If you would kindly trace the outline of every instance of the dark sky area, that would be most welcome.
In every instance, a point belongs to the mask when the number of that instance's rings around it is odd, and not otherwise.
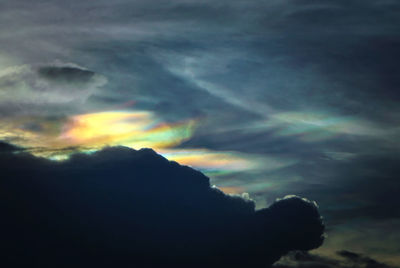
[[[38,163],[34,171],[46,173],[49,165],[72,165],[67,158],[74,153],[93,153],[105,146],[126,146],[137,150],[148,147],[170,160],[195,168],[210,178],[210,183],[225,192],[224,198],[236,198],[254,204],[251,214],[271,206],[276,199],[290,194],[317,201],[319,213],[324,217],[326,237],[323,245],[316,250],[288,255],[279,262],[278,267],[395,267],[400,264],[400,142],[400,95],[398,88],[400,81],[400,2],[395,0],[339,0],[199,1],[185,0],[169,1],[145,0],[85,1],[22,1],[0,0],[0,140],[33,154],[30,158],[44,157],[57,162]],[[7,144],[2,147],[4,157],[25,165],[24,161],[14,159]],[[215,209],[221,208],[216,200]]]

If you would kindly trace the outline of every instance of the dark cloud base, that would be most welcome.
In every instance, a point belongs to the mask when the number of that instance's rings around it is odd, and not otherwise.
[[[308,250],[319,247],[323,241],[324,226],[314,203],[298,197],[281,199],[268,208],[256,211],[254,202],[237,196],[230,196],[210,186],[209,179],[200,172],[167,160],[150,149],[134,150],[123,147],[106,148],[91,155],[75,154],[68,161],[56,162],[32,156],[6,144],[0,144],[0,167],[2,174],[0,181],[1,208],[0,250],[3,256],[0,262],[2,267],[150,267],[173,265],[177,267],[219,267],[232,266],[251,267],[256,266],[267,267],[292,250]]]

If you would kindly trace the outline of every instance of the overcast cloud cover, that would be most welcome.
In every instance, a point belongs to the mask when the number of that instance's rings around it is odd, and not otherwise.
[[[248,192],[260,208],[269,205],[278,197],[288,194],[300,195],[317,201],[326,220],[328,237],[323,247],[315,253],[336,257],[335,252],[341,250],[355,251],[392,264],[399,263],[400,211],[399,179],[400,143],[399,67],[400,49],[400,4],[397,0],[329,1],[276,0],[264,1],[125,1],[15,1],[1,0],[0,5],[0,114],[4,126],[10,126],[9,120],[24,123],[17,128],[30,133],[14,132],[15,126],[1,128],[0,135],[12,143],[45,133],[59,131],[61,125],[74,115],[116,110],[149,111],[159,121],[171,125],[193,119],[197,127],[173,147],[174,151],[198,148],[248,157],[253,162],[257,159],[261,165],[229,173],[210,173],[212,183],[235,192]],[[51,127],[27,123],[20,118],[27,115],[40,122],[50,122]]]

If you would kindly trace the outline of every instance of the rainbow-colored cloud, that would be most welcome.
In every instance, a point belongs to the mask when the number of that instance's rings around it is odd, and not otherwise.
[[[58,160],[66,159],[71,154],[77,152],[92,152],[107,146],[116,146],[121,145],[136,149],[145,148],[152,148],[171,160],[200,169],[210,174],[221,174],[248,169],[254,167],[255,163],[231,152],[217,152],[204,149],[180,149],[175,147],[193,135],[197,121],[193,119],[174,123],[165,123],[156,118],[150,111],[109,111],[95,113],[81,114],[55,120],[49,120],[45,118],[20,117],[1,121],[0,139],[8,140],[15,144],[23,147],[35,155]]]

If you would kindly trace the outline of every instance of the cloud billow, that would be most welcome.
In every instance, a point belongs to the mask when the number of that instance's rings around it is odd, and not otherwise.
[[[268,208],[256,211],[254,202],[243,197],[227,195],[209,184],[209,179],[200,172],[167,160],[150,149],[135,150],[123,147],[110,147],[89,155],[76,153],[69,160],[57,162],[35,157],[4,144],[0,157],[0,167],[2,171],[0,182],[0,192],[3,198],[0,247],[4,257],[0,261],[5,267],[25,265],[31,267],[110,267],[127,266],[150,267],[170,265],[192,267],[197,265],[206,267],[248,265],[270,265],[291,250],[309,250],[322,245],[324,227],[315,203],[294,196],[279,200]]]

